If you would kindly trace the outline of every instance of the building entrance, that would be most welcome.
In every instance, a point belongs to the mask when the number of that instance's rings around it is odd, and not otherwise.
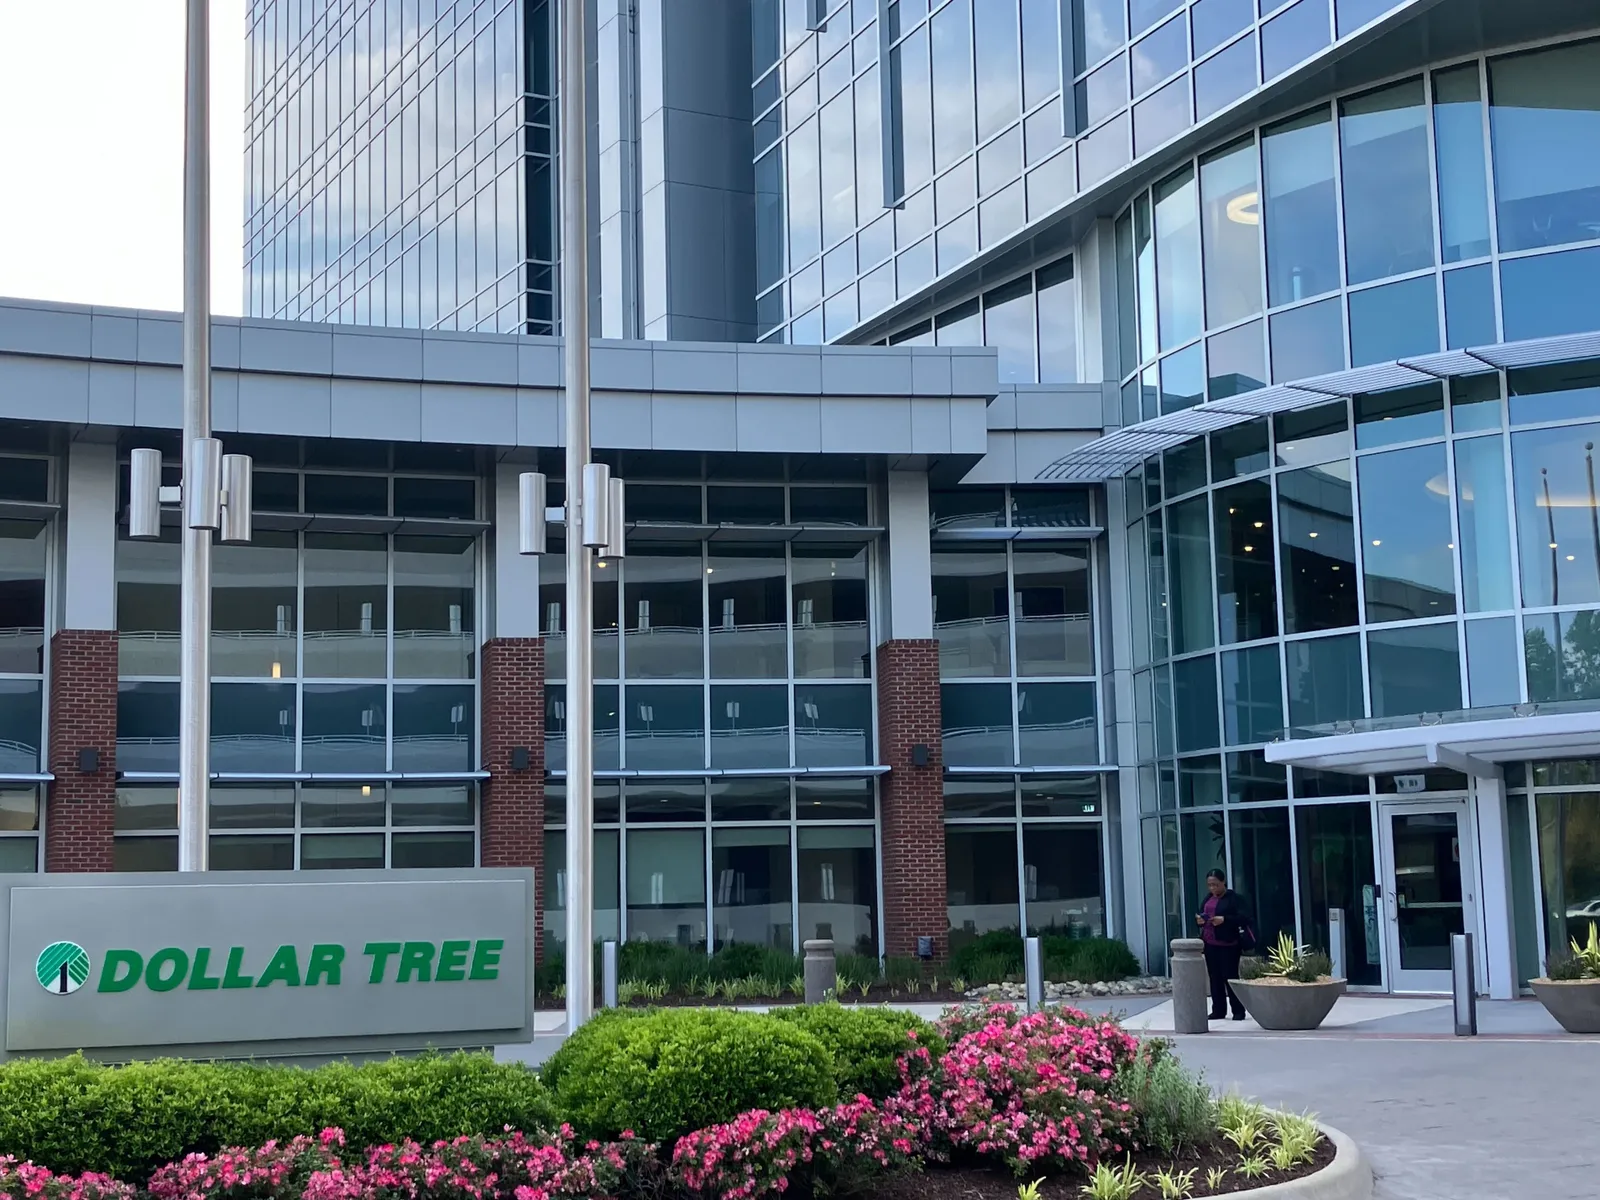
[[[1451,987],[1451,935],[1474,929],[1477,879],[1468,806],[1464,800],[1379,805],[1380,873],[1384,891],[1382,906],[1388,987],[1393,992],[1448,992]]]

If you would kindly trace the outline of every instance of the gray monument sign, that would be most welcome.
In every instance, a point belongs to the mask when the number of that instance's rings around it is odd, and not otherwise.
[[[58,875],[0,876],[0,958],[8,967],[3,991],[4,1056],[84,1052],[107,1060],[170,1055],[217,1057],[319,1056],[528,1042],[533,1036],[533,874],[525,869],[480,869],[464,871]]]

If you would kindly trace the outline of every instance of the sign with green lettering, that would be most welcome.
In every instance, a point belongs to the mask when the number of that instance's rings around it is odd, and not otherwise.
[[[463,872],[320,872],[313,878],[277,873],[159,876],[0,876],[0,889],[6,908],[8,978],[4,990],[5,1052],[92,1050],[209,1055],[322,1053],[528,1041],[532,1035],[532,873],[484,870]]]

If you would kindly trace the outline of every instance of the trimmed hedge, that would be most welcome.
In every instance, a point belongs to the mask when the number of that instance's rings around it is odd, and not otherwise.
[[[898,1060],[917,1044],[925,1046],[936,1060],[945,1053],[945,1043],[932,1024],[911,1013],[883,1008],[847,1008],[836,1002],[774,1009],[771,1016],[813,1034],[831,1053],[839,1096],[846,1101],[861,1093],[878,1102],[893,1094],[901,1084]],[[915,1043],[907,1035],[912,1029],[918,1034]]]
[[[361,1065],[335,1063],[315,1068],[158,1060],[109,1068],[76,1056],[57,1059],[17,1059],[0,1067],[0,1149],[64,1173],[95,1171],[142,1182],[154,1168],[190,1154],[315,1134],[327,1125],[343,1128],[350,1146],[364,1148],[411,1138],[424,1143],[465,1134],[498,1134],[508,1126],[529,1131],[556,1124],[548,1093],[534,1072],[517,1064],[497,1064],[489,1055],[460,1054],[388,1059]]]
[[[543,1077],[562,1115],[582,1136],[610,1140],[629,1130],[648,1140],[666,1141],[710,1125],[727,1122],[745,1110],[822,1106],[836,1100],[832,1053],[819,1039],[791,1024],[752,1012],[703,1009],[657,1009],[638,1015],[602,1013],[566,1041],[544,1066]]]
[[[1086,983],[1115,980],[1137,975],[1140,969],[1138,961],[1123,941],[1102,937],[1077,937],[1046,933],[1040,938],[1046,978],[1053,981],[1073,980]],[[951,970],[972,985],[994,982],[1021,975],[1023,971],[1023,938],[1016,929],[1001,929],[987,932],[957,949],[952,957]]]

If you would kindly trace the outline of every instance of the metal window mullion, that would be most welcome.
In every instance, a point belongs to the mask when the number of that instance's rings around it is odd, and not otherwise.
[[[1026,881],[1026,856],[1023,841],[1023,829],[1021,817],[1020,794],[1020,776],[1013,774],[1010,781],[1013,794],[1013,813],[1011,823],[1013,829],[1016,877],[1018,885],[1018,904],[1019,928],[1026,938],[1028,927],[1028,909]]]
[[[702,849],[705,886],[703,903],[707,934],[705,940],[707,957],[715,952],[716,930],[714,921],[715,913],[714,868],[712,831],[709,816],[709,780],[703,777],[700,781],[702,793],[702,817],[700,825],[702,832]]]
[[[1336,233],[1338,252],[1338,273],[1334,290],[1339,305],[1344,337],[1344,365],[1347,369],[1353,360],[1352,334],[1348,298],[1348,256],[1343,170],[1343,152],[1341,98],[1336,96],[1324,106],[1331,109],[1331,137]],[[1353,446],[1353,423],[1351,429]]]
[[[1438,339],[1436,349],[1448,346],[1447,314],[1445,304],[1442,224],[1443,216],[1440,198],[1442,181],[1438,167],[1438,152],[1434,116],[1435,110],[1433,80],[1434,72],[1425,70],[1422,77],[1425,136],[1428,153],[1428,175],[1430,182],[1430,207],[1433,242],[1433,269],[1435,273]]]
[[[796,780],[791,775],[786,782],[789,799],[789,818],[786,824],[789,838],[789,856],[791,869],[790,892],[791,918],[791,952],[797,955],[801,953],[800,892],[798,853],[798,833]]]
[[[1489,254],[1492,292],[1495,300],[1496,339],[1504,340],[1503,301],[1499,265],[1501,255],[1498,232],[1498,195],[1491,108],[1490,82],[1487,57],[1480,57],[1477,61],[1479,76],[1479,102],[1483,139],[1481,147],[1484,161],[1487,213],[1490,239]]]

